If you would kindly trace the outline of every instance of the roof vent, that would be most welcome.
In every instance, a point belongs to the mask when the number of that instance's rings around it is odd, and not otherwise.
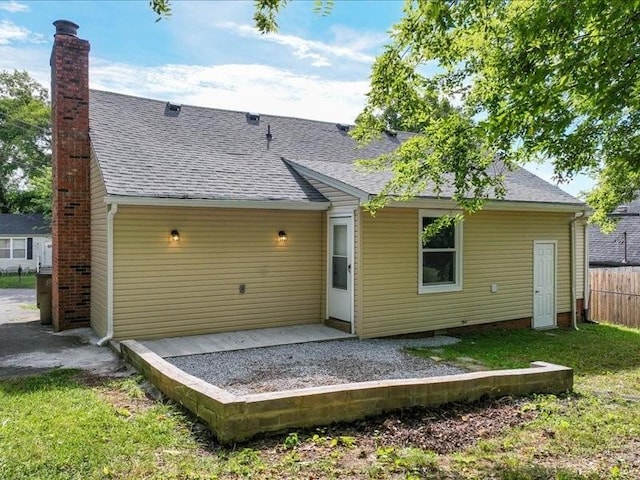
[[[268,125],[267,128],[266,138],[269,143],[272,140],[273,136],[271,133],[270,125]]]
[[[247,112],[246,115],[246,119],[248,123],[253,124],[259,124],[260,119],[260,115],[255,113],[251,113]]]
[[[167,102],[165,108],[165,115],[168,116],[178,116],[181,110],[182,106],[180,104],[170,103],[172,102]]]
[[[336,128],[341,131],[343,132],[347,132],[349,131],[351,127],[349,125],[341,124],[337,123],[339,124],[336,124]]]

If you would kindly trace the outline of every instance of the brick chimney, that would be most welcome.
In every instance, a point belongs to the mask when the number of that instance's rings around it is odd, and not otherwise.
[[[52,225],[53,247],[52,302],[53,324],[55,331],[88,326],[90,318],[90,271],[91,267],[90,236],[90,166],[88,59],[90,46],[88,42],[77,37],[78,25],[66,20],[54,21],[56,29],[50,63],[51,69],[53,181]]]

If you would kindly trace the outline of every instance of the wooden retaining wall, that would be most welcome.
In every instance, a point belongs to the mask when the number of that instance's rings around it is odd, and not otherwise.
[[[452,402],[477,400],[484,397],[494,398],[509,395],[527,395],[533,393],[560,393],[573,389],[573,369],[543,362],[531,362],[531,368],[478,372],[438,377],[374,381],[247,395],[236,395],[185,373],[136,341],[129,340],[120,343],[122,356],[165,394],[188,409],[207,423],[220,442],[227,443],[245,440],[263,432],[273,432],[355,420],[389,411],[418,406],[435,406]]]

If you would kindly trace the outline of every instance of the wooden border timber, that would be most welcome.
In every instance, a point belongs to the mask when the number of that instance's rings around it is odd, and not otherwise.
[[[493,398],[509,395],[526,395],[534,393],[559,393],[571,390],[573,385],[573,369],[544,362],[531,362],[531,368],[477,372],[428,378],[374,381],[247,395],[236,395],[185,373],[136,341],[128,340],[120,343],[122,355],[168,397],[181,404],[208,424],[221,443],[228,443],[246,440],[261,432],[273,432],[329,424],[340,421],[351,421],[386,412],[416,406],[435,406],[458,401],[473,401],[485,396]]]

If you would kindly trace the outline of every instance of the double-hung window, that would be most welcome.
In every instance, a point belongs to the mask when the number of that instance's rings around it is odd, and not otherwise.
[[[24,238],[0,238],[0,258],[9,259],[27,259],[27,240]]]
[[[419,293],[454,291],[462,290],[462,221],[442,228],[434,235],[425,241],[420,236],[419,263]],[[436,221],[440,217],[449,212],[421,210],[419,217],[419,231],[421,235],[424,229]]]

